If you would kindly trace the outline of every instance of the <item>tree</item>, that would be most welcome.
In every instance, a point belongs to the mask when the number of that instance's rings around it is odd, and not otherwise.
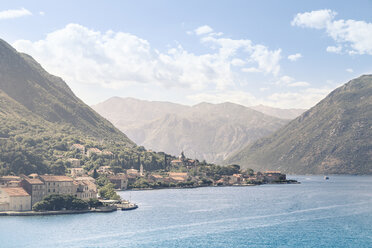
[[[120,196],[118,195],[117,194],[114,189],[114,184],[110,183],[109,183],[105,185],[99,190],[99,194],[102,198],[106,199],[115,200],[120,200]]]
[[[92,177],[95,179],[96,179],[100,176],[99,175],[96,169],[94,169]]]

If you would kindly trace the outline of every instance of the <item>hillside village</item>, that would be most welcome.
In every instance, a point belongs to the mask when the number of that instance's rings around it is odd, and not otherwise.
[[[103,201],[109,199],[120,199],[116,193],[111,194],[107,194],[107,190],[149,189],[194,187],[211,186],[229,186],[256,185],[266,183],[289,183],[294,181],[286,180],[286,175],[279,172],[280,171],[255,172],[251,170],[240,170],[240,166],[234,165],[222,167],[186,158],[183,151],[179,157],[170,161],[169,170],[146,171],[141,163],[139,170],[133,168],[124,170],[120,172],[115,172],[111,166],[105,165],[89,170],[80,165],[80,159],[74,158],[63,158],[71,164],[71,167],[66,175],[39,175],[35,173],[28,175],[10,175],[0,177],[0,211],[28,211],[32,210],[34,205],[50,195],[71,195],[79,199],[87,201],[91,199],[99,199]],[[102,151],[97,148],[87,148],[80,144],[74,144],[69,148],[72,150],[78,150],[84,156],[90,157],[94,154],[98,156],[115,156],[111,151]]]

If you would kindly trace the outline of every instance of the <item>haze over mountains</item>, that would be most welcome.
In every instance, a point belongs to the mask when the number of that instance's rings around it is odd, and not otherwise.
[[[372,174],[372,75],[365,75],[350,81],[332,92],[315,106],[273,134],[248,146],[241,151],[227,159],[225,163],[236,163],[259,170],[270,169],[275,169],[294,174],[325,174],[329,173],[348,174]]]
[[[114,97],[91,107],[109,120],[138,144],[157,151],[163,151],[177,156],[183,150],[187,156],[201,160],[205,159],[209,162],[220,162],[232,153],[237,151],[252,142],[273,132],[288,122],[288,120],[281,119],[261,113],[250,108],[231,103],[214,104],[206,103],[200,103],[192,107],[168,102],[148,101],[140,100],[132,98],[124,98]],[[286,115],[286,111],[267,107],[267,111],[275,112],[279,115],[287,117],[295,114],[296,110]]]

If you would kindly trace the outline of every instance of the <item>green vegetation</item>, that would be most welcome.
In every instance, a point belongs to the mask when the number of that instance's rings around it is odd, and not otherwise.
[[[103,165],[110,165],[114,172],[119,172],[133,167],[139,169],[141,161],[144,165],[145,170],[155,170],[167,167],[167,156],[163,153],[148,152],[142,147],[138,147],[110,123],[77,98],[62,79],[49,74],[34,60],[30,56],[19,53],[4,41],[0,40],[0,175],[37,173],[65,174],[71,165],[66,158],[76,158],[81,159],[81,163],[87,171],[93,170]],[[69,149],[73,143],[83,144],[87,148],[92,147],[110,151],[115,155],[112,156],[103,156],[93,155],[89,158],[84,156],[78,151]]]
[[[272,135],[256,142],[229,158],[225,163],[235,163],[250,167],[256,170],[269,169],[278,169],[286,173],[305,174],[329,174],[333,173],[346,174],[371,174],[372,156],[371,158],[372,144],[372,75],[364,75],[351,81],[335,90],[315,106]]]
[[[114,188],[114,184],[110,183],[108,183],[99,189],[99,194],[103,199],[116,200],[120,200],[120,196],[115,192]]]
[[[77,198],[71,195],[65,195],[51,194],[53,195],[46,196],[42,201],[38,202],[33,206],[33,210],[36,211],[49,211],[68,210],[85,210],[89,208],[89,204],[85,201]]]

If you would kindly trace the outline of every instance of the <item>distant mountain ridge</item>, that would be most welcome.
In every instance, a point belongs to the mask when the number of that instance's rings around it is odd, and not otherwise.
[[[266,115],[238,104],[228,103],[217,104],[201,103],[191,107],[167,102],[147,101],[130,98],[122,98],[114,97],[91,107],[109,120],[138,144],[142,145],[149,149],[164,151],[177,156],[183,150],[187,156],[201,160],[205,159],[209,162],[220,162],[232,153],[242,148],[247,144],[267,135],[276,130],[289,121]]]
[[[251,106],[250,108],[263,113],[267,115],[273,116],[278,118],[291,120],[296,118],[306,111],[306,109],[283,109],[270,107],[263,105],[259,105],[255,106]]]
[[[280,170],[288,173],[303,174],[328,174],[332,173],[343,174],[372,174],[372,75],[364,75],[350,81],[332,92],[315,106],[271,135],[252,144],[227,159],[224,163],[237,163],[243,166],[259,170],[269,169]]]

